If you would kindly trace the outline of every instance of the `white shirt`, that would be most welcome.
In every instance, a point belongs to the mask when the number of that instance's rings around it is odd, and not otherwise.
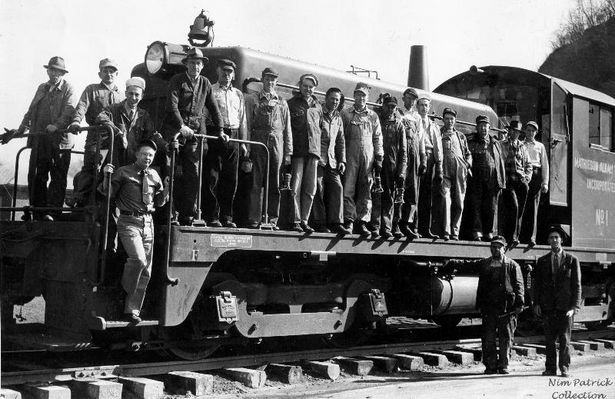
[[[548,184],[549,178],[549,166],[548,159],[545,147],[541,142],[535,141],[527,141],[526,139],[525,144],[527,150],[529,161],[533,168],[541,168],[542,184]]]
[[[218,105],[222,119],[223,125],[224,128],[239,129],[245,125],[245,111],[243,94],[231,85],[227,88],[221,87],[219,83],[216,83],[212,86],[213,90],[213,95]]]

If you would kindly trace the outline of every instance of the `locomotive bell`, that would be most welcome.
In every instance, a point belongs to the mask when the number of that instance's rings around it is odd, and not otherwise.
[[[190,26],[190,30],[188,36],[189,41],[191,45],[196,46],[205,47],[209,45],[213,40],[213,29],[214,21],[209,19],[204,10],[202,10],[200,14],[195,18],[193,25]],[[203,41],[201,43],[196,43],[195,40]]]

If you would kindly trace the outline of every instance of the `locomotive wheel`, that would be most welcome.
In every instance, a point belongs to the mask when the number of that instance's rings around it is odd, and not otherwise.
[[[334,348],[338,348],[343,349],[362,345],[370,338],[370,334],[368,330],[361,329],[357,328],[352,328],[346,332],[334,334],[323,337],[323,342],[328,346]]]
[[[433,321],[439,325],[440,326],[446,329],[452,329],[456,327],[460,322],[462,318],[461,316],[449,315],[447,316],[438,316],[433,318]]]
[[[197,343],[193,342],[189,342],[174,344],[167,347],[166,351],[176,357],[186,360],[201,360],[206,358],[213,354],[221,345],[218,339],[214,339],[207,343],[208,340],[202,341]]]

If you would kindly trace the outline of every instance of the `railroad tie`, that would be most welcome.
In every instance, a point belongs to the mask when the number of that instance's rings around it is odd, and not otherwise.
[[[300,366],[280,364],[272,364],[274,363],[268,365],[266,369],[270,377],[279,381],[290,384],[295,384],[300,383],[303,379],[303,371]]]
[[[23,387],[24,394],[28,397],[31,397],[37,399],[71,399],[71,390],[67,386],[57,385],[38,385],[28,384]]]
[[[263,387],[266,381],[267,377],[265,371],[261,370],[257,370],[246,368],[227,368],[220,370],[221,373],[237,381],[238,381],[251,388],[259,388]]]
[[[422,357],[405,354],[395,354],[391,356],[393,356],[398,362],[399,367],[406,370],[415,371],[419,371],[423,369],[424,365],[424,361]]]
[[[186,395],[189,391],[193,395],[198,396],[210,394],[213,392],[213,375],[198,373],[190,371],[174,371],[166,374],[164,378],[166,390],[170,393],[182,395]]]
[[[357,375],[361,376],[368,375],[371,371],[374,365],[371,360],[350,358],[351,357],[343,357],[342,356],[333,358],[333,361],[339,363],[342,369],[348,373]]]
[[[512,348],[517,354],[521,356],[532,357],[536,357],[537,353],[537,352],[536,348],[526,346],[514,345],[513,344]]]
[[[591,340],[580,340],[577,342],[586,343],[589,345],[589,346],[591,350],[600,351],[601,351],[605,350],[605,345],[603,342]]]
[[[423,358],[425,364],[436,367],[443,367],[447,366],[449,362],[446,356],[442,354],[438,353],[428,352],[419,352],[415,353],[410,353],[416,356],[419,356]]]
[[[121,399],[122,395],[123,385],[112,381],[89,378],[87,379],[76,379],[69,382],[73,397],[93,399]]]
[[[147,378],[135,377],[119,377],[118,381],[124,386],[124,390],[131,393],[131,397],[135,397],[141,399],[156,399],[164,397],[164,383],[160,381]]]
[[[331,380],[335,380],[339,377],[340,373],[340,366],[335,363],[319,361],[309,361],[305,363],[308,370],[317,377],[330,379]]]
[[[388,373],[392,373],[398,371],[398,361],[395,357],[384,356],[371,355],[367,356],[362,356],[363,359],[371,360],[376,367],[382,371]]]
[[[453,350],[443,350],[436,352],[443,354],[451,362],[456,364],[465,365],[474,362],[474,356],[472,353],[463,351]]]
[[[0,397],[4,399],[22,399],[22,397],[21,393],[10,389],[1,388],[0,391]]]
[[[604,343],[606,349],[615,349],[615,340],[603,339],[594,339],[595,341]]]
[[[571,341],[570,344],[575,350],[583,352],[587,352],[590,350],[590,346],[588,342]]]
[[[481,361],[482,357],[482,348],[480,347],[461,345],[455,345],[455,350],[471,353],[473,356],[474,361]]]

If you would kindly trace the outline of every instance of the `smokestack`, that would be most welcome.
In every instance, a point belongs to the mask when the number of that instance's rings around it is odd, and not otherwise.
[[[427,91],[429,91],[429,81],[427,67],[426,48],[422,45],[412,45],[410,52],[408,80],[408,86]]]

